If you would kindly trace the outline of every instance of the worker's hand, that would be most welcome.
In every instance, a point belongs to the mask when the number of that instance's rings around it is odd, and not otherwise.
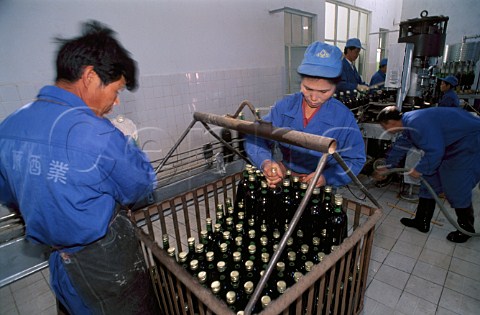
[[[269,186],[269,187],[274,188],[277,184],[281,182],[284,176],[284,166],[274,161],[268,160],[267,160],[263,162],[262,166],[262,170]]]
[[[380,181],[385,180],[387,176],[388,168],[384,166],[381,166],[377,168],[373,171],[372,178],[376,181]]]
[[[406,174],[416,179],[420,178],[423,175],[414,169],[412,169]]]
[[[358,84],[357,86],[357,90],[360,92],[367,92],[369,89],[370,88],[366,85],[364,85]]]
[[[310,184],[314,177],[315,173],[316,172],[313,172],[301,178],[301,182],[304,182]],[[315,182],[315,187],[321,187],[326,185],[326,181],[324,176],[322,175],[321,174],[318,180],[316,184]]]

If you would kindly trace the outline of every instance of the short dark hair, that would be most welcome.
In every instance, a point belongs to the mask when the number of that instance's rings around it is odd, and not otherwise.
[[[126,81],[126,88],[134,91],[137,87],[137,66],[135,61],[130,57],[130,53],[120,44],[114,36],[115,32],[100,22],[92,20],[82,24],[82,35],[71,39],[55,38],[61,45],[58,52],[56,62],[56,81],[61,81],[74,82],[80,79],[83,71],[86,66],[92,66],[104,85],[120,80],[123,75]]]
[[[350,47],[345,47],[344,50],[344,54],[348,54],[346,53],[350,50],[360,49],[360,48],[353,46],[348,46]]]
[[[339,76],[335,78],[330,78],[314,76],[304,75],[306,74],[300,74],[299,72],[301,79],[307,78],[316,79],[323,79],[328,81],[332,84],[337,85],[341,80],[341,76]]]
[[[389,121],[390,120],[397,120],[395,121],[401,120],[402,116],[402,114],[398,109],[396,106],[389,106],[382,109],[377,116],[377,122],[381,123],[385,123]]]

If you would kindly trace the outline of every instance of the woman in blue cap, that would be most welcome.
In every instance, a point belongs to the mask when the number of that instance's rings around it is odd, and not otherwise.
[[[438,104],[439,107],[458,107],[460,106],[458,97],[454,90],[454,88],[458,85],[458,81],[456,77],[451,75],[448,76],[440,79],[441,81],[440,85],[440,89],[443,94],[443,95]]]
[[[385,58],[380,61],[379,68],[379,69],[372,77],[370,83],[370,89],[380,89],[384,87],[384,85],[386,77],[387,66],[388,60],[389,59]]]
[[[301,91],[292,95],[287,96],[277,102],[263,120],[271,122],[274,127],[281,127],[336,139],[337,143],[337,150],[355,175],[358,174],[364,165],[365,159],[365,150],[363,138],[353,115],[347,107],[339,101],[332,97],[334,93],[342,71],[342,54],[339,48],[320,42],[315,42],[308,47],[305,53],[303,61],[297,70],[301,77]],[[246,152],[254,164],[263,171],[271,187],[282,181],[287,169],[291,170],[294,176],[299,176],[303,182],[310,182],[322,153],[283,143],[277,143],[281,153],[281,159],[272,153],[274,142],[252,136],[248,136],[246,140]],[[330,155],[326,166],[316,186],[330,185],[336,187],[345,185],[350,182],[350,178]]]

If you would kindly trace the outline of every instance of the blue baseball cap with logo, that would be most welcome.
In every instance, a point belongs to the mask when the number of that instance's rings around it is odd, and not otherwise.
[[[308,46],[306,50],[301,65],[297,68],[297,72],[300,74],[311,76],[329,78],[335,78],[340,76],[342,71],[342,62],[343,54],[339,48],[322,42],[317,41]]]
[[[361,41],[357,38],[352,38],[347,40],[345,47],[353,47],[357,48],[364,49],[361,44]]]
[[[441,81],[444,81],[448,83],[453,87],[457,86],[458,84],[458,79],[454,76],[450,75],[444,78],[440,78]]]

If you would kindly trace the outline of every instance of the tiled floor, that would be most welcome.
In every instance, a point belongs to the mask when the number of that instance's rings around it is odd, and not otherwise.
[[[364,315],[389,315],[436,314],[440,315],[455,314],[465,315],[470,314],[480,314],[480,238],[474,238],[463,244],[453,244],[444,238],[453,228],[437,208],[434,218],[441,225],[433,225],[429,233],[424,234],[410,228],[406,228],[399,223],[400,218],[409,215],[400,209],[415,211],[416,204],[398,198],[399,186],[392,184],[383,188],[369,187],[369,190],[382,205],[385,213],[377,224],[369,272],[369,280],[365,298]],[[48,286],[48,270],[44,270],[0,289],[0,315],[13,314],[55,314],[55,299]],[[480,190],[475,189],[474,198],[474,207],[476,211],[476,229],[480,232]],[[341,192],[348,198],[354,199],[348,189]],[[355,195],[360,196],[360,191],[352,190]]]

